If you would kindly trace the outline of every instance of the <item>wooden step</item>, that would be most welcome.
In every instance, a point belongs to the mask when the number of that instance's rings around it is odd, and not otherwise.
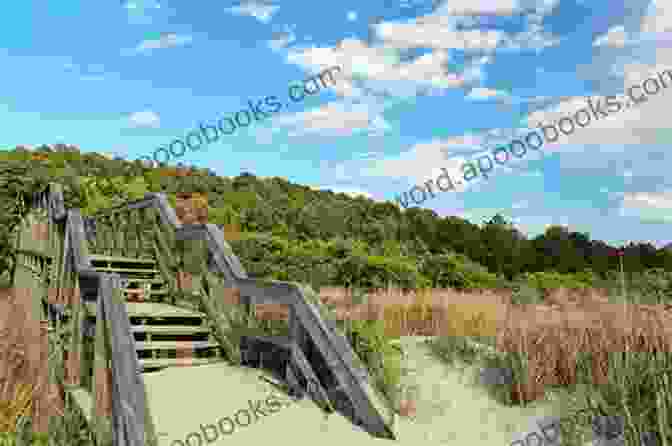
[[[139,359],[140,364],[143,368],[147,368],[178,367],[183,367],[201,365],[223,362],[225,361],[221,358],[161,358],[157,359]]]
[[[164,284],[165,280],[162,278],[144,278],[128,277],[123,278],[130,284],[131,283],[135,283],[142,284],[146,283],[155,284]]]
[[[207,316],[203,313],[163,303],[151,302],[126,302],[126,311],[129,317],[150,317],[155,318],[186,317],[193,317],[204,318]],[[96,315],[97,302],[85,302],[85,305],[89,314]]]
[[[130,318],[131,317],[153,317],[157,318],[178,317],[198,317],[203,318],[207,317],[204,313],[167,304],[154,302],[126,302],[126,310]]]
[[[135,346],[136,350],[185,350],[220,347],[217,342],[203,341],[154,341],[150,342],[135,342]]]
[[[199,326],[186,326],[182,325],[166,326],[142,325],[135,325],[131,326],[131,333],[145,333],[167,335],[184,335],[202,333],[209,333],[210,331],[209,327]]]
[[[92,262],[102,262],[125,263],[136,263],[149,264],[153,265],[156,264],[156,260],[152,259],[131,258],[110,256],[102,255],[91,254],[90,258]]]
[[[101,272],[122,273],[155,274],[159,274],[160,272],[159,270],[151,269],[143,269],[121,268],[109,268],[105,267],[93,266],[94,270]]]

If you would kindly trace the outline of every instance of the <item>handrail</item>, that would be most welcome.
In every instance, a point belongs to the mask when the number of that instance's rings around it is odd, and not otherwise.
[[[345,381],[350,389],[355,392],[353,404],[360,408],[364,406],[372,407],[376,411],[390,412],[385,408],[375,407],[374,401],[371,400],[361,386],[367,386],[376,397],[384,399],[378,390],[369,384],[371,380],[368,372],[348,342],[338,342],[337,335],[326,323],[321,316],[315,303],[306,296],[302,287],[293,282],[263,280],[247,277],[237,258],[230,250],[220,229],[209,223],[208,225],[193,225],[182,229],[194,233],[190,236],[196,238],[200,232],[208,242],[208,247],[213,257],[215,266],[232,284],[243,296],[254,296],[254,302],[259,303],[264,300],[291,306],[297,311],[306,310],[301,312],[307,317],[320,329],[330,347],[325,349],[326,358],[328,362],[337,364],[335,370],[339,381]],[[376,433],[386,436],[392,435],[387,426],[376,423],[374,427]],[[352,366],[352,373],[338,373],[344,370],[349,372]],[[306,287],[308,292],[313,293],[312,288]]]
[[[112,398],[115,430],[113,428],[113,445],[144,446],[146,433],[146,398],[144,386],[140,373],[141,369],[134,347],[134,342],[131,332],[130,322],[124,306],[119,299],[114,299],[114,292],[122,287],[120,275],[115,273],[101,275],[97,309],[98,315],[104,322],[109,335],[112,361]]]
[[[164,224],[171,226],[175,229],[176,239],[196,239],[205,240],[215,268],[231,286],[239,291],[241,296],[251,296],[252,303],[272,302],[284,304],[299,310],[301,314],[319,328],[328,345],[325,350],[326,360],[335,366],[338,381],[348,386],[352,391],[353,404],[360,409],[367,407],[385,415],[389,418],[390,412],[387,407],[376,407],[375,401],[371,399],[363,387],[367,388],[377,398],[384,400],[378,389],[370,385],[370,376],[363,364],[347,341],[339,342],[337,335],[323,319],[315,303],[306,296],[302,287],[295,283],[282,281],[272,281],[249,278],[239,260],[225,239],[222,231],[215,224],[199,224],[183,225],[179,223],[163,194],[146,194],[147,198],[153,197]],[[377,434],[388,437],[393,436],[386,425],[375,420],[372,427]]]
[[[31,208],[47,209],[49,218],[55,223],[65,221],[65,239],[63,257],[64,267],[71,267],[78,280],[85,282],[97,297],[99,316],[103,318],[111,336],[112,400],[113,442],[114,446],[145,446],[146,438],[151,430],[151,420],[146,419],[146,394],[140,374],[141,370],[133,344],[129,318],[124,306],[113,299],[113,290],[121,288],[121,280],[118,274],[95,272],[88,252],[83,218],[79,209],[65,209],[61,186],[50,183],[44,190],[32,196]]]

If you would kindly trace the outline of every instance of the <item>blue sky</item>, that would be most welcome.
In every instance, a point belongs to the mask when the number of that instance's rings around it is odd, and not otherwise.
[[[213,169],[218,175],[233,176],[245,170],[260,176],[280,176],[318,188],[364,194],[374,199],[394,201],[395,196],[440,174],[442,166],[453,172],[459,164],[542,123],[577,112],[591,96],[622,95],[625,89],[672,67],[672,2],[665,0],[505,0],[405,1],[381,0],[325,2],[140,0],[27,2],[11,2],[3,8],[0,97],[1,147],[61,143],[135,159],[184,136],[201,122],[210,123],[247,107],[247,101],[274,95],[286,99],[288,85],[334,65],[343,68],[334,86],[195,152],[189,152],[179,161]],[[422,204],[442,215],[457,215],[478,223],[500,211],[528,235],[540,234],[548,224],[562,224],[615,244],[647,240],[659,246],[672,242],[672,136],[669,106],[672,100],[671,84],[643,104],[590,124],[528,156],[492,172],[488,180],[474,180],[454,193],[442,193]]]

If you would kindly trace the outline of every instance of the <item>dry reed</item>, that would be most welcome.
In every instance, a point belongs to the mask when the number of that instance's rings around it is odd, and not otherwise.
[[[13,432],[21,418],[31,418],[33,432],[47,432],[50,415],[60,413],[59,397],[54,392],[54,388],[49,383],[47,360],[48,353],[46,324],[42,324],[31,315],[28,308],[30,301],[28,294],[23,290],[1,289],[0,294],[0,432]]]

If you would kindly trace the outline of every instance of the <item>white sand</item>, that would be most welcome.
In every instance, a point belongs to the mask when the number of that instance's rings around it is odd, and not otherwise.
[[[537,403],[527,408],[507,408],[493,401],[481,387],[471,384],[471,374],[447,366],[431,356],[429,349],[420,338],[403,338],[402,342],[408,354],[410,368],[415,369],[415,377],[410,376],[405,380],[418,385],[417,415],[414,419],[398,417],[395,426],[398,441],[378,439],[360,430],[339,414],[325,415],[309,400],[293,402],[245,427],[236,426],[234,432],[224,437],[220,432],[216,441],[200,443],[196,436],[192,435],[188,444],[185,439],[190,432],[201,432],[200,423],[216,425],[221,417],[234,417],[237,411],[249,409],[249,402],[264,399],[272,394],[281,395],[271,384],[259,379],[260,371],[251,369],[235,368],[224,363],[192,368],[175,368],[146,375],[145,378],[157,431],[163,433],[159,438],[159,446],[181,446],[180,441],[191,446],[206,445],[286,445],[351,446],[398,443],[409,446],[423,445],[508,446],[518,437],[517,433],[530,431],[535,417],[557,413],[550,402]],[[247,423],[246,415],[239,414],[240,422]]]

